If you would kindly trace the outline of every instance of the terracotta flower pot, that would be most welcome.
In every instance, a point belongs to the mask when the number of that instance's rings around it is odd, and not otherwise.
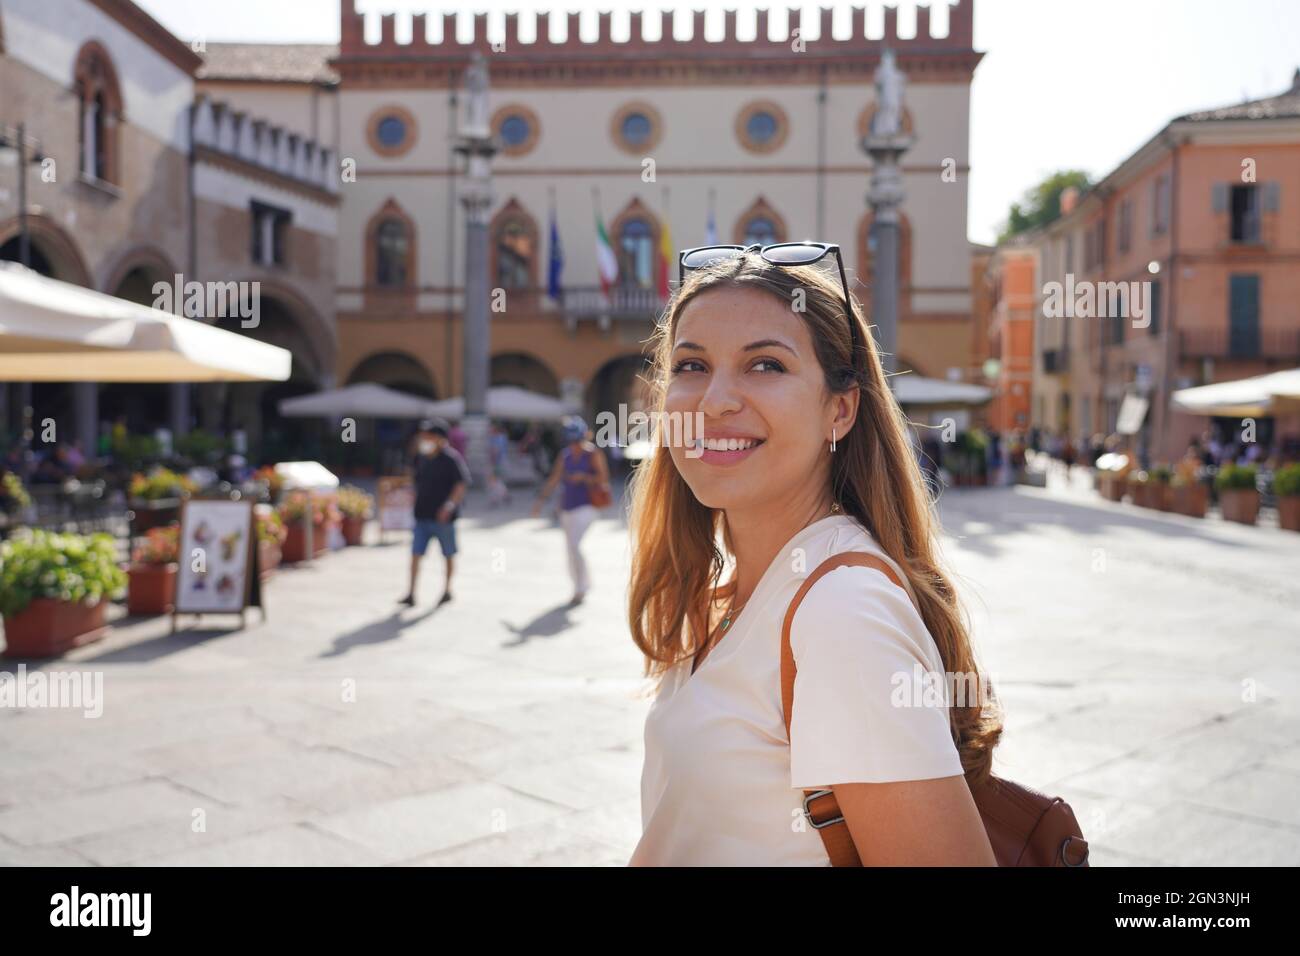
[[[127,610],[129,614],[144,616],[170,613],[174,607],[177,564],[141,564],[131,564],[128,570]]]
[[[1173,511],[1191,517],[1203,518],[1208,510],[1208,490],[1204,484],[1198,483],[1172,487],[1173,505]]]
[[[1256,523],[1258,513],[1259,499],[1258,491],[1251,489],[1224,489],[1219,492],[1220,507],[1222,516],[1225,520],[1251,525]]]
[[[272,541],[258,539],[258,553],[260,577],[264,580],[269,577],[281,561],[281,549],[279,545]]]
[[[313,556],[318,557],[326,553],[329,549],[329,540],[331,529],[337,523],[322,522],[313,524],[313,545],[314,547]]]
[[[342,532],[347,546],[356,546],[362,544],[365,521],[363,517],[344,516],[342,520]]]
[[[1150,506],[1164,512],[1174,511],[1173,504],[1172,486],[1167,482],[1156,482],[1151,485],[1152,502]]]
[[[282,548],[282,562],[287,564],[307,560],[306,530],[302,522],[289,523],[287,529],[288,533]],[[313,545],[312,557],[317,557],[325,553],[328,548],[328,527],[325,522],[313,523],[312,531]]]
[[[31,658],[58,656],[66,651],[102,638],[105,630],[104,619],[107,602],[102,600],[92,605],[75,603],[49,598],[37,598],[15,616],[5,616],[5,656]]]
[[[1279,524],[1282,529],[1300,532],[1300,495],[1292,495],[1290,496],[1282,496],[1277,498],[1277,508],[1279,516]]]

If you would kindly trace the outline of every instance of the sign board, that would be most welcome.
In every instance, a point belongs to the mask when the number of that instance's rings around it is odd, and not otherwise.
[[[1141,429],[1149,407],[1149,401],[1141,396],[1130,394],[1125,396],[1118,412],[1116,430],[1120,435],[1133,435],[1138,433]]]
[[[377,505],[380,533],[391,530],[411,530],[414,526],[415,489],[410,476],[379,477],[378,484]]]
[[[184,503],[181,512],[173,630],[176,615],[216,613],[243,615],[246,606],[262,607],[253,507],[253,501],[207,500],[190,499]]]

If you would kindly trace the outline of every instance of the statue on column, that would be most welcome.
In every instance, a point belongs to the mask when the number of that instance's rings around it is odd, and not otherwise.
[[[877,109],[871,120],[870,134],[873,138],[892,139],[900,133],[902,128],[903,90],[905,79],[904,74],[897,68],[893,51],[887,47],[883,54],[881,64],[875,75],[875,83],[877,91]]]
[[[489,135],[488,98],[489,79],[486,61],[481,52],[476,49],[472,54],[465,76],[466,103],[465,126],[461,132],[464,137],[485,138]]]

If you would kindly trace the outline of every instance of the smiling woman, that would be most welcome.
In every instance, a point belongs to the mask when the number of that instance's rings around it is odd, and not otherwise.
[[[819,827],[826,821],[807,812],[804,791],[832,791],[860,861],[874,865],[991,865],[996,862],[970,789],[986,779],[1002,722],[987,700],[899,708],[889,694],[899,673],[979,674],[954,590],[937,563],[931,506],[875,349],[857,305],[822,270],[749,251],[727,256],[688,274],[658,331],[654,379],[659,410],[669,415],[701,414],[703,442],[663,446],[635,475],[632,494],[633,569],[629,597],[630,629],[659,690],[647,719],[642,790],[643,835],[630,862],[635,865],[828,865]],[[803,595],[788,635],[795,671],[793,722],[786,733],[782,693],[782,623],[797,592]],[[877,567],[841,567],[800,592],[808,573],[828,558],[854,552],[875,560]]]

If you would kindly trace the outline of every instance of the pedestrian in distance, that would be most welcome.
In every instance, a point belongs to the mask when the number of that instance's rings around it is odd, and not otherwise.
[[[568,566],[574,589],[569,606],[577,606],[583,602],[591,585],[588,565],[581,550],[581,540],[602,507],[609,502],[601,497],[608,495],[609,469],[604,453],[590,441],[590,432],[585,421],[574,415],[565,421],[562,433],[565,444],[556,457],[555,464],[532,509],[533,518],[539,516],[543,505],[549,499],[558,483],[563,485],[560,520],[565,535]]]
[[[444,420],[434,419],[422,422],[415,437],[415,456],[412,467],[413,484],[416,492],[409,590],[400,603],[410,606],[414,605],[421,562],[431,541],[437,539],[445,562],[445,586],[438,605],[452,601],[451,585],[457,548],[455,522],[470,481],[470,474],[464,459],[449,442],[449,427]]]

